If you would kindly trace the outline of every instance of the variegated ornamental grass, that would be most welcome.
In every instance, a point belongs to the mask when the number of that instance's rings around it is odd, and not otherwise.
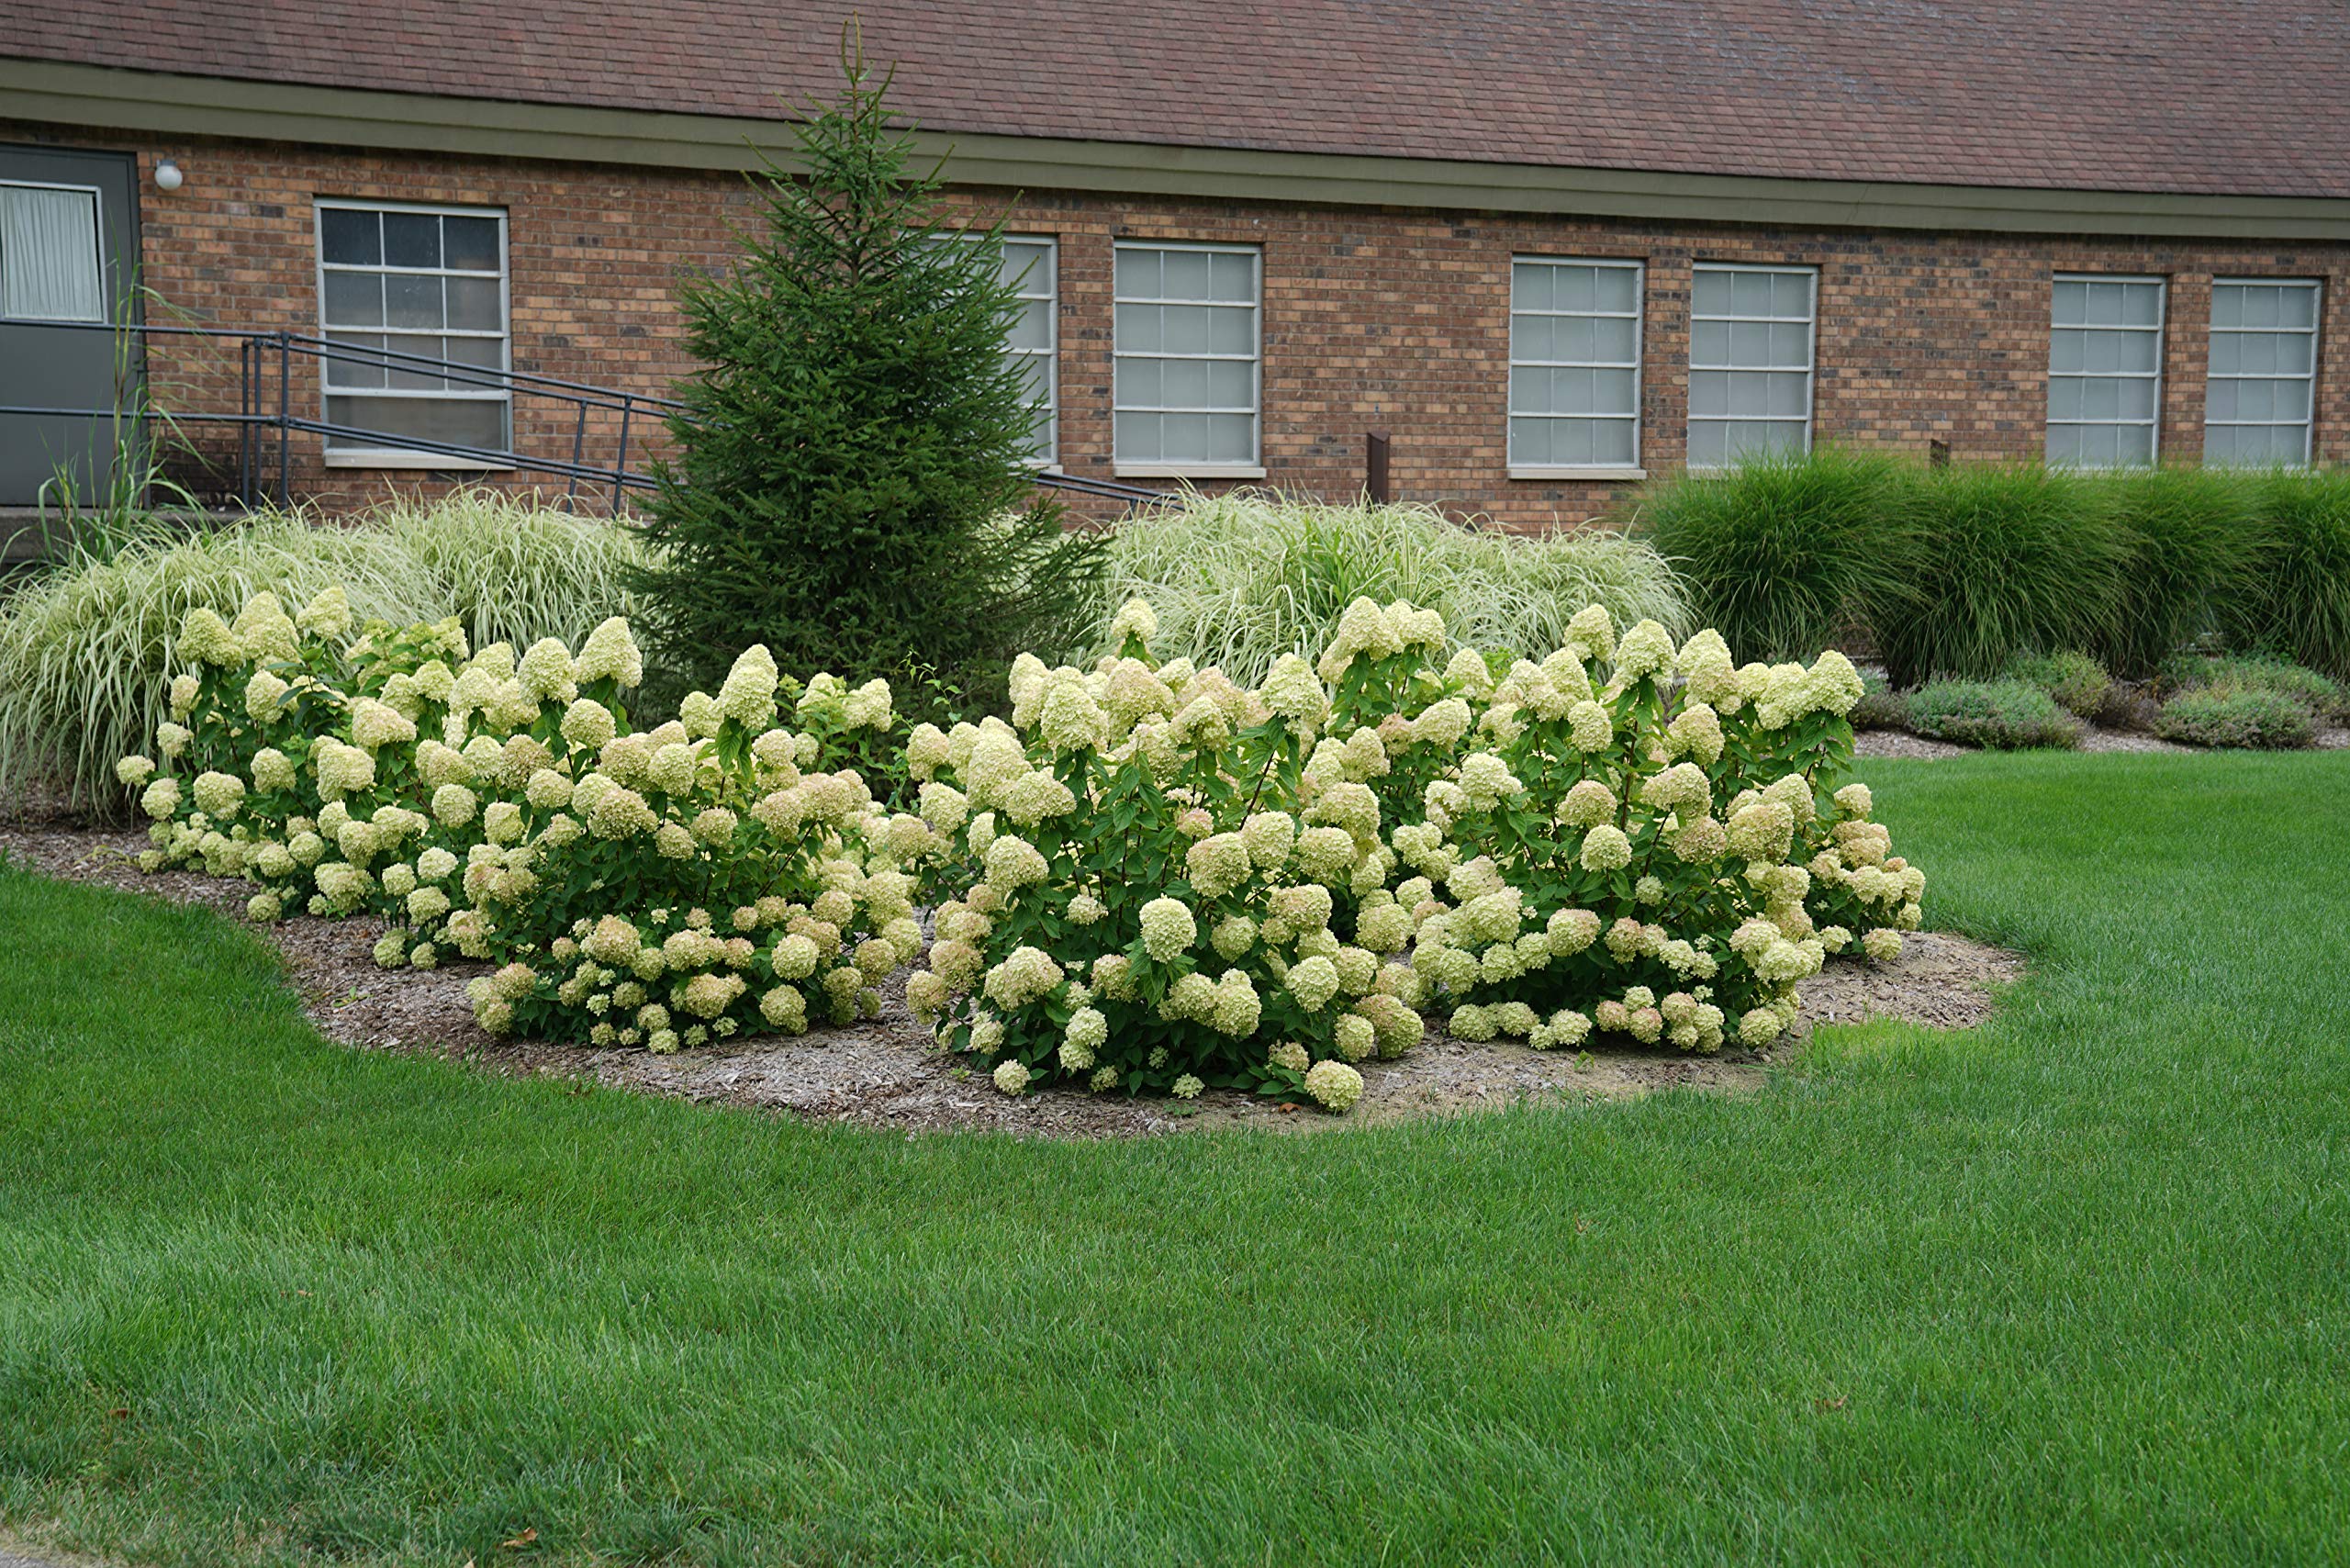
[[[603,618],[632,611],[624,578],[647,554],[637,530],[628,522],[583,515],[488,490],[461,491],[427,506],[395,502],[330,525],[305,513],[268,513],[199,532],[158,519],[109,554],[78,555],[0,600],[0,790],[20,792],[32,783],[57,784],[79,806],[117,804],[108,778],[115,759],[143,745],[165,714],[167,679],[196,662],[175,641],[185,616],[199,608],[230,618],[255,594],[267,590],[296,605],[337,586],[360,617],[402,626],[453,616],[476,646],[505,639],[520,648],[550,635],[575,644]]]
[[[934,939],[906,995],[949,1050],[976,1057],[1008,1094],[1045,1082],[1189,1097],[1213,1086],[1350,1106],[1363,1091],[1357,1062],[1412,1048],[1435,1009],[1459,1037],[1572,1047],[1598,1035],[1697,1050],[1768,1044],[1794,1020],[1796,984],[1848,946],[1887,958],[1919,920],[1923,875],[1893,854],[1863,786],[1845,782],[1859,678],[1847,660],[1740,667],[1710,631],[1679,644],[1653,620],[1624,632],[1595,604],[1567,621],[1561,645],[1539,663],[1455,648],[1440,615],[1404,601],[1350,603],[1317,666],[1284,654],[1255,688],[1152,652],[1157,618],[1137,599],[1114,618],[1115,649],[1087,668],[1015,663],[1011,719],[914,729],[902,756],[920,810],[890,812],[845,758],[870,762],[892,719],[887,684],[785,678],[760,646],[657,729],[632,731],[626,706],[643,666],[625,621],[608,619],[574,651],[556,639],[473,650],[456,622],[353,628],[346,595],[329,588],[295,617],[262,593],[230,624],[205,608],[187,615],[156,752],[120,764],[153,823],[147,866],[192,865],[255,881],[252,915],[370,913],[390,921],[377,960],[430,967],[450,951],[501,965],[471,986],[477,1017],[490,1030],[669,1051],[734,1035],[874,1014],[881,982],[923,951],[917,903],[934,906]]]

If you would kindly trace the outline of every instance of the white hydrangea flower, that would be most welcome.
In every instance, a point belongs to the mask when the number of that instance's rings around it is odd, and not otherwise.
[[[217,611],[202,607],[188,610],[181,624],[175,652],[177,657],[224,668],[249,662],[249,654]]]
[[[892,714],[892,695],[886,680],[877,678],[867,681],[846,695],[843,700],[844,723],[850,729],[863,728],[881,732],[889,727]]]
[[[1002,893],[1043,881],[1049,873],[1049,864],[1035,846],[1021,836],[1007,834],[991,839],[983,855],[987,883]]]
[[[408,745],[418,739],[414,722],[385,703],[363,696],[353,701],[350,710],[353,744],[371,754],[386,747]]]
[[[1145,947],[1152,958],[1161,963],[1170,963],[1191,948],[1197,937],[1197,926],[1192,911],[1179,900],[1164,896],[1148,901],[1140,911],[1139,919]]]
[[[1567,716],[1571,743],[1578,751],[1594,753],[1606,749],[1614,745],[1613,719],[1606,708],[1595,700],[1583,700],[1572,705]]]
[[[1606,661],[1614,658],[1615,640],[1612,619],[1605,605],[1593,603],[1572,617],[1565,630],[1563,646],[1585,661]]]
[[[1126,600],[1113,618],[1109,630],[1108,639],[1113,648],[1123,649],[1131,642],[1138,644],[1146,653],[1158,633],[1158,622],[1153,608],[1143,599],[1134,598]]]
[[[217,821],[225,821],[234,817],[241,808],[245,793],[245,785],[237,776],[217,771],[207,771],[197,777],[193,785],[193,796],[198,809]]]
[[[1325,1108],[1335,1114],[1343,1114],[1360,1100],[1364,1087],[1360,1073],[1354,1067],[1335,1058],[1317,1062],[1304,1074],[1306,1092]]]
[[[1614,654],[1613,678],[1616,689],[1628,688],[1633,682],[1669,670],[1676,655],[1669,633],[1655,621],[1644,618],[1625,633]]]
[[[571,702],[577,695],[575,666],[567,647],[559,640],[549,636],[534,643],[526,650],[518,666],[519,679],[523,689],[541,701]]]
[[[1269,712],[1287,720],[1293,734],[1303,737],[1311,736],[1328,717],[1330,703],[1328,693],[1315,668],[1295,654],[1286,654],[1278,658],[1258,692]]]
[[[297,630],[330,640],[338,639],[347,633],[353,622],[353,614],[344,589],[339,586],[331,586],[321,590],[296,617]]]
[[[1601,823],[1591,828],[1585,834],[1579,855],[1580,863],[1586,871],[1602,874],[1624,868],[1630,864],[1631,847],[1627,834],[1611,823]]]
[[[1248,879],[1253,867],[1250,853],[1241,833],[1225,833],[1201,839],[1191,846],[1186,857],[1187,873],[1194,891],[1204,900],[1220,898]]]

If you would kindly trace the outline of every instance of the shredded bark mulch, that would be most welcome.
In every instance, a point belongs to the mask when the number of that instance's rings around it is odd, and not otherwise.
[[[1991,1013],[1995,987],[2022,976],[2019,956],[1942,933],[1910,934],[1894,964],[1840,959],[1803,986],[1804,1019],[1796,1035],[1760,1053],[1729,1049],[1708,1058],[1660,1050],[1538,1051],[1518,1043],[1457,1041],[1433,1024],[1424,1043],[1400,1059],[1360,1063],[1366,1093],[1348,1117],[1231,1092],[1210,1092],[1192,1104],[1055,1090],[1012,1099],[941,1051],[905,1008],[902,974],[887,985],[878,1019],[791,1038],[743,1038],[668,1055],[492,1037],[475,1024],[464,986],[488,966],[453,962],[430,971],[380,969],[371,958],[380,922],[298,917],[259,930],[279,951],[306,1011],[327,1037],[357,1047],[442,1056],[502,1074],[583,1078],[645,1092],[912,1132],[964,1129],[1063,1138],[1139,1136],[1214,1127],[1319,1130],[1502,1107],[1522,1102],[1582,1103],[1628,1098],[1674,1087],[1740,1094],[1761,1088],[1774,1061],[1788,1058],[1811,1025],[1892,1017],[1943,1028],[1971,1028]],[[23,868],[62,879],[99,883],[241,916],[249,885],[185,871],[140,874],[131,857],[147,844],[140,834],[73,826],[0,823],[0,853]]]

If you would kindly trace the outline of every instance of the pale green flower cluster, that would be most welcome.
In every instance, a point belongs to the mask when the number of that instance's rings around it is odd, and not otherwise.
[[[477,1016],[487,1027],[659,1049],[686,1048],[745,1029],[805,1029],[812,1018],[850,1019],[878,1008],[878,984],[923,949],[908,864],[941,842],[923,817],[883,812],[855,771],[821,772],[822,745],[774,726],[781,682],[765,648],[747,650],[715,699],[697,693],[688,707],[713,718],[700,735],[682,722],[632,733],[621,715],[643,665],[624,621],[608,620],[573,654],[557,640],[471,651],[458,625],[352,628],[346,599],[331,589],[295,618],[261,595],[230,624],[207,610],[190,615],[179,644],[196,667],[173,680],[174,719],[158,737],[168,771],[148,757],[126,758],[117,771],[154,821],[149,866],[194,865],[263,884],[247,904],[251,917],[375,915],[390,923],[375,953],[385,965],[437,966],[445,957],[508,961],[471,987]],[[887,725],[889,690],[818,678],[819,699]],[[568,913],[586,900],[612,913],[583,921]]]
[[[1197,1093],[1211,1086],[1292,1095],[1342,1112],[1363,1092],[1355,1063],[1411,1049],[1431,1008],[1461,1037],[1572,1047],[1601,1035],[1693,1050],[1769,1044],[1795,1022],[1796,987],[1836,952],[1890,962],[1922,918],[1923,874],[1895,854],[1865,786],[1843,783],[1857,676],[1838,654],[1804,665],[1738,666],[1714,633],[1674,645],[1653,622],[1618,631],[1595,606],[1541,659],[1450,655],[1441,619],[1404,602],[1349,604],[1318,665],[1288,655],[1252,690],[1185,661],[1154,662],[1148,606],[1121,611],[1114,654],[1082,670],[1023,656],[1011,670],[1012,719],[914,729],[904,751],[917,810],[888,811],[853,767],[893,721],[887,685],[789,679],[758,646],[665,725],[631,730],[625,706],[643,661],[617,619],[572,651],[556,641],[472,650],[456,623],[352,629],[347,603],[330,592],[294,617],[263,594],[234,620],[193,612],[153,756],[125,757],[117,773],[153,823],[149,866],[192,865],[255,881],[252,916],[370,914],[387,921],[381,962],[501,961],[471,991],[484,1026],[661,1050],[874,1013],[882,981],[924,949],[917,901],[934,905],[927,964],[906,980],[908,1004],[954,1049],[982,1056],[1007,1093],[1061,1080],[1102,1092]]]
[[[1427,723],[1330,725],[1333,694],[1304,658],[1283,658],[1253,690],[1182,661],[1153,662],[1147,606],[1123,612],[1113,654],[1086,671],[1023,656],[1011,672],[1012,719],[914,732],[907,755],[935,824],[968,823],[958,851],[933,861],[945,888],[927,967],[908,981],[908,1002],[952,1048],[1020,1065],[1017,1089],[1061,1079],[1092,1091],[1196,1094],[1210,1086],[1263,1089],[1344,1110],[1361,1091],[1350,1062],[1408,1050],[1424,1025],[1399,991],[1414,986],[1412,971],[1384,959],[1408,944],[1412,916],[1387,887],[1397,863],[1374,782],[1448,754],[1472,729],[1470,704],[1450,687],[1427,694]],[[1393,657],[1427,657],[1445,647],[1441,620],[1406,605],[1353,609],[1340,639]],[[1495,800],[1519,787],[1498,764],[1472,775],[1478,789]]]

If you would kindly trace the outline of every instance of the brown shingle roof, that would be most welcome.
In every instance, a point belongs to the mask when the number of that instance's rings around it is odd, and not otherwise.
[[[2116,191],[2350,197],[2350,16],[2341,0],[2031,0],[1963,6],[1923,0],[855,0],[871,57],[898,62],[894,106],[934,130],[1671,172]],[[0,0],[0,54],[269,82],[769,118],[834,87],[837,28],[852,0]]]

